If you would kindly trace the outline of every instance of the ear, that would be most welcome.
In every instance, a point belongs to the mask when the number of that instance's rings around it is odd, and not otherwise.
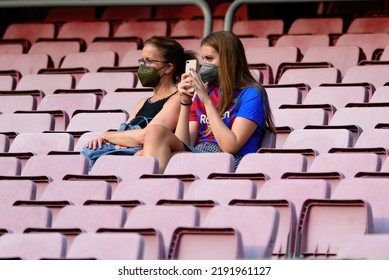
[[[170,62],[166,68],[166,72],[164,73],[168,74],[172,72],[173,72],[174,68],[174,65],[171,63]]]

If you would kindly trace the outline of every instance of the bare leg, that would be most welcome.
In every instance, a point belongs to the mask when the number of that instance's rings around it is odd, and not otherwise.
[[[158,160],[159,164],[159,173],[163,173],[171,157],[173,152],[185,151],[184,146],[180,139],[176,137],[172,131],[165,127],[161,125],[153,125],[148,128],[144,139],[143,150],[143,156],[153,156]]]

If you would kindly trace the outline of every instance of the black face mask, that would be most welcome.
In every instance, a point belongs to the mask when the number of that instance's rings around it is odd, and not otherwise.
[[[155,87],[159,84],[161,77],[159,73],[159,70],[163,68],[157,69],[153,67],[150,66],[140,65],[137,72],[138,77],[141,83],[144,87]]]
[[[204,83],[215,82],[217,82],[219,78],[218,67],[216,65],[208,63],[203,63],[201,66],[199,73],[199,74],[201,78]]]

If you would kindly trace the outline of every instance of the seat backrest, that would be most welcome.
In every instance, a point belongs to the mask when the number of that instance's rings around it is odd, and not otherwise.
[[[349,103],[359,103],[368,102],[369,98],[369,94],[367,89],[362,86],[352,86],[348,87],[340,86],[332,86],[330,87],[321,86],[312,88],[308,92],[304,100],[303,104],[329,104],[334,106],[336,110],[343,108]]]
[[[121,109],[125,110],[129,114],[131,114],[136,105],[143,99],[151,97],[153,93],[152,91],[148,91],[144,92],[140,91],[138,92],[115,92],[109,93],[103,97],[99,106],[98,109],[104,110],[107,109]]]
[[[389,102],[389,87],[387,86],[383,86],[381,87],[377,87],[375,91],[371,98],[370,97],[369,103],[372,103]]]
[[[138,59],[142,57],[142,50],[128,50],[124,55],[119,65],[121,67],[138,67]]]
[[[70,120],[73,116],[74,112],[77,110],[93,110],[98,107],[99,99],[97,95],[92,93],[85,94],[69,93],[64,94],[57,94],[47,95],[43,98],[38,106],[37,111],[42,111],[59,110],[64,111]]]
[[[358,172],[378,172],[381,168],[381,159],[379,155],[372,153],[323,153],[316,156],[309,168],[307,172],[338,172],[342,174],[347,178],[351,178],[355,176]]]
[[[22,166],[22,162],[19,158],[15,157],[0,157],[0,175],[3,176],[12,176],[19,175],[21,174]]]
[[[247,59],[249,64],[253,64],[264,63],[269,65],[271,69],[271,74],[272,80],[275,80],[278,69],[281,63],[288,62],[296,62],[300,59],[299,56],[299,52],[297,48],[292,46],[286,47],[266,47],[250,48],[245,51]]]
[[[251,19],[249,20],[241,20],[233,22],[232,30],[236,35],[241,36],[245,36],[249,35],[257,37],[266,37],[272,35],[283,34],[284,30],[284,21],[281,19]]]
[[[107,92],[113,92],[119,88],[134,88],[136,84],[136,77],[135,73],[131,72],[121,72],[117,73],[113,72],[100,72],[96,73],[85,73],[80,79],[75,89],[103,89]]]
[[[327,111],[322,108],[301,108],[303,109],[296,108],[288,109],[277,109],[273,111],[274,122],[277,127],[284,127],[282,126],[290,127],[293,129],[303,129],[307,125],[327,125],[329,120],[329,116]]]
[[[82,112],[73,116],[70,120],[69,124],[66,129],[68,131],[92,131],[101,132],[106,131],[112,129],[117,129],[121,123],[126,122],[127,116],[125,112],[111,113],[86,112],[82,113]]]
[[[36,74],[42,69],[48,68],[52,68],[52,61],[48,54],[28,54],[24,53],[22,54],[5,54],[0,56],[0,70],[14,70],[19,71],[22,75],[31,74]]]
[[[77,228],[82,230],[88,233],[92,233],[96,232],[100,228],[122,228],[126,220],[127,213],[123,207],[116,205],[102,205],[80,206],[69,205],[64,207],[59,210],[54,220],[53,221],[52,228]]]
[[[106,39],[107,40],[97,41],[90,43],[86,50],[88,52],[112,51],[118,54],[118,63],[120,64],[121,61],[127,51],[132,50],[136,50],[138,47],[138,42],[128,40],[128,41],[125,40],[121,41],[117,41]]]
[[[109,21],[99,20],[97,21],[67,21],[63,24],[58,33],[57,38],[79,38],[84,40],[87,46],[96,38],[99,37],[109,37],[111,32],[110,25]]]
[[[0,112],[3,113],[14,113],[14,112],[19,110],[26,111],[30,111],[35,110],[37,105],[37,101],[35,97],[31,95],[18,95],[14,96],[10,95],[0,95]]]
[[[35,200],[36,194],[36,186],[34,182],[29,180],[0,180],[0,206],[12,206],[15,201],[20,200]]]
[[[385,147],[383,148],[389,149],[389,131],[385,129],[365,129],[360,135],[357,140],[354,146],[356,148],[381,147]]]
[[[128,155],[121,156],[117,155],[104,155],[97,159],[90,173],[92,175],[115,175],[121,178],[122,182],[123,181],[138,179],[141,175],[146,174],[156,174],[158,169],[158,163],[156,159],[152,157],[126,156]]]
[[[389,254],[387,249],[389,245],[389,234],[368,234],[366,235],[353,237],[343,245],[340,248],[338,253],[337,258],[342,260],[346,259],[354,259],[359,260],[363,259],[380,260],[386,260],[389,258]]]
[[[206,179],[210,173],[217,172],[234,172],[234,159],[232,155],[228,153],[179,153],[172,156],[169,161],[163,174],[193,174],[199,177],[199,178]]]
[[[203,37],[204,27],[203,29],[204,24],[204,20],[179,20],[173,25],[171,29],[170,36],[174,37],[185,36],[193,36],[199,39]]]
[[[111,198],[111,188],[110,184],[102,180],[69,181],[63,180],[56,180],[58,181],[53,181],[48,184],[42,194],[39,200],[44,201],[68,201],[74,205],[81,206],[88,200],[107,200]]]
[[[24,39],[28,40],[32,45],[40,38],[54,38],[55,36],[56,28],[54,23],[42,22],[27,22],[25,23],[11,23],[7,28],[4,33],[2,38],[11,40],[14,39]]]
[[[16,78],[11,75],[0,75],[0,90],[6,90],[6,91],[10,90],[14,90],[16,85]]]
[[[365,55],[367,60],[372,60],[374,51],[378,48],[385,48],[389,43],[389,33],[368,33],[356,34],[344,33],[336,40],[335,46],[356,46],[360,47],[363,51]]]
[[[35,114],[21,113],[19,114],[5,113],[0,115],[0,131],[3,132],[31,133],[40,133],[46,131],[54,130],[54,117],[47,113],[39,113]]]
[[[8,152],[10,144],[10,141],[11,143],[9,136],[8,136],[4,134],[0,134],[0,152]]]
[[[336,147],[351,147],[353,143],[353,135],[349,130],[345,129],[296,129],[291,132],[287,137],[284,143],[282,148],[287,149],[299,149],[310,148],[315,150],[320,153],[324,153],[328,152],[331,148]]]
[[[182,181],[176,178],[172,178],[160,179],[156,178],[148,179],[143,179],[135,180],[130,180],[119,183],[116,188],[112,196],[112,200],[137,200],[147,205],[156,205],[159,200],[164,199],[182,199],[184,191],[184,186]]]
[[[111,51],[101,51],[97,52],[88,52],[70,53],[65,56],[61,64],[60,68],[75,68],[80,67],[85,68],[89,70],[89,72],[97,72],[100,67],[112,67],[118,65],[118,56],[115,52]]]
[[[332,68],[310,68],[290,69],[284,72],[278,81],[278,85],[303,83],[308,85],[310,89],[311,88],[319,86],[325,83],[337,83],[341,82],[341,74],[338,68],[330,67]]]
[[[25,234],[19,233],[5,234],[0,237],[0,258],[16,258],[26,260],[37,260],[45,258],[50,258],[57,259],[65,257],[67,244],[65,236],[60,233],[52,232],[50,233],[31,233]]]
[[[362,66],[354,66],[349,68],[343,78],[341,82],[344,83],[362,83],[366,82],[370,83],[374,86],[374,90],[384,85],[388,80],[385,74],[389,69],[389,65],[366,65]]]
[[[234,180],[226,179],[211,180],[207,179],[199,179],[192,182],[184,194],[184,200],[210,200],[214,201],[218,205],[222,205],[227,206],[231,200],[236,199],[251,199],[255,198],[256,192],[256,186],[253,181],[245,179],[238,179]]]
[[[16,90],[41,90],[45,95],[45,96],[53,94],[55,90],[60,89],[73,89],[75,86],[75,78],[70,74],[31,74],[29,75],[25,75],[21,78],[16,87]]]
[[[211,227],[215,228],[220,227],[231,227],[236,229],[240,232],[242,236],[244,255],[244,259],[267,259],[271,258],[272,253],[277,234],[279,218],[279,212],[273,207],[245,206],[214,206],[208,213],[205,220],[201,223],[200,227]]]
[[[340,70],[342,77],[343,77],[348,69],[353,66],[357,66],[360,61],[364,59],[364,54],[361,48],[357,46],[329,46],[327,47],[310,47],[306,52],[301,62],[323,62],[323,61],[331,63],[334,67]]]
[[[75,237],[66,255],[66,258],[71,259],[88,259],[111,260],[138,260],[143,258],[144,241],[142,236],[136,233],[82,233]]]
[[[142,38],[143,42],[153,36],[166,36],[168,33],[168,22],[164,20],[158,21],[127,21],[120,24],[117,29],[113,36],[114,37],[137,37]]]
[[[385,33],[389,32],[389,19],[386,17],[357,17],[352,20],[349,25],[347,29],[347,33]]]
[[[378,123],[382,123],[387,121],[389,117],[389,108],[385,107],[347,107],[345,108],[341,108],[337,111],[335,113],[329,123],[329,125],[356,125],[362,128],[362,130],[373,129]]]
[[[46,54],[50,56],[53,62],[54,68],[59,68],[63,59],[67,54],[80,52],[82,49],[81,43],[75,40],[73,41],[54,40],[52,41],[41,41],[34,43],[28,51],[29,54]]]
[[[278,39],[275,44],[276,47],[280,47],[293,46],[298,48],[301,52],[304,55],[309,48],[314,47],[323,47],[330,46],[330,40],[329,35],[325,34],[319,34],[301,35],[297,35],[285,34],[278,38]]]
[[[307,167],[307,160],[305,156],[297,153],[293,154],[263,153],[252,153],[244,156],[240,162],[235,172],[236,173],[263,173],[267,175],[272,179],[282,178],[280,177],[286,172],[302,172],[306,171]]]
[[[321,18],[317,17],[318,18],[298,18],[294,20],[291,24],[287,33],[290,34],[339,34],[343,32],[343,17],[325,17]]]
[[[48,176],[54,180],[61,180],[67,174],[87,174],[89,165],[88,161],[85,157],[78,155],[35,155],[28,159],[22,171],[21,175],[26,176],[41,176],[43,175]]]
[[[272,111],[274,112],[274,110],[278,109],[281,105],[286,104],[301,104],[302,100],[302,95],[301,90],[295,87],[283,88],[265,88],[268,95],[269,103]]]
[[[123,227],[123,228],[140,229],[151,228],[157,230],[162,234],[163,244],[163,248],[165,248],[165,256],[166,256],[172,239],[173,233],[178,227],[195,227],[199,225],[199,211],[196,207],[188,205],[172,206],[145,206],[138,206],[131,210]]]
[[[386,178],[350,178],[341,180],[332,194],[330,199],[362,199],[368,201],[371,207],[374,223],[374,233],[389,233],[389,212],[386,204],[389,198],[389,180]]]
[[[21,207],[17,206],[0,207],[0,228],[5,229],[9,232],[14,233],[23,233],[25,229],[32,227],[50,228],[52,221],[52,215],[51,210],[43,206],[25,206]]]
[[[19,133],[15,138],[12,143],[10,147],[9,152],[18,153],[30,152],[36,154],[47,154],[51,151],[72,151],[74,146],[74,139],[72,135],[67,133]]]

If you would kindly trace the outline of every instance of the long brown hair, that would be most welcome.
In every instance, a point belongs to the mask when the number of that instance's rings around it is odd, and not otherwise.
[[[266,128],[274,132],[275,132],[275,127],[266,91],[255,79],[250,72],[242,42],[234,33],[227,31],[219,31],[210,34],[203,39],[200,46],[206,45],[214,48],[218,53],[220,58],[219,73],[219,82],[222,93],[223,93],[218,105],[218,111],[221,116],[231,105],[234,97],[234,91],[250,86],[256,87],[263,100],[266,123]]]

